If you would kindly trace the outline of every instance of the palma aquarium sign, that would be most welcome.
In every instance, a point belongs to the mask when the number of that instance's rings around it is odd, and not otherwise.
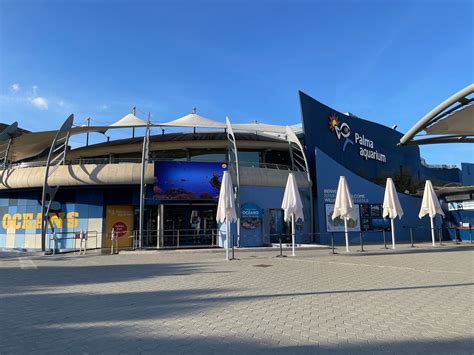
[[[359,153],[360,157],[366,160],[374,160],[385,164],[387,161],[386,155],[377,151],[373,140],[361,133],[355,131],[352,136],[351,128],[346,122],[342,122],[334,112],[329,115],[329,130],[334,133],[338,140],[343,142],[342,148],[343,152],[353,146],[359,149]]]

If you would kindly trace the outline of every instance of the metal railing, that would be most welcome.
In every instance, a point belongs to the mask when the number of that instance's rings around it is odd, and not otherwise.
[[[77,252],[85,254],[87,250],[100,249],[99,238],[100,234],[96,231],[89,231],[85,231],[73,232],[54,232],[47,235],[48,239],[45,252],[50,252],[53,254],[64,251],[69,252]]]
[[[65,161],[65,165],[74,165],[97,164],[97,165],[106,164],[141,163],[141,158],[135,158],[106,157],[102,158],[87,158],[69,159]],[[247,167],[271,169],[289,171],[297,170],[288,165],[263,162],[239,161],[239,166]],[[42,167],[46,165],[46,161],[33,161],[29,162],[25,162],[10,164],[8,168],[12,169],[25,168],[38,167]],[[150,158],[149,162],[160,161],[172,161],[173,159]],[[200,159],[193,159],[189,161],[195,162],[197,161],[208,162],[208,159],[198,160]]]

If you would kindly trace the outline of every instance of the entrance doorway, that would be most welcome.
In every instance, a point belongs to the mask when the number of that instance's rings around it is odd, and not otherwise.
[[[217,230],[216,215],[217,207],[215,204],[201,205],[163,205],[162,212],[162,240],[161,247],[191,247],[214,246],[217,244]]]

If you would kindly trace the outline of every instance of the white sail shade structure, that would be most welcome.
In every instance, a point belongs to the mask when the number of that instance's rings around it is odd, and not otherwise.
[[[217,223],[226,223],[226,238],[225,242],[226,256],[226,260],[229,260],[230,227],[230,223],[236,222],[237,218],[236,207],[234,196],[233,186],[231,177],[228,171],[225,171],[223,175],[219,196],[216,219]]]
[[[400,145],[413,145],[443,143],[474,143],[474,84],[471,84],[450,97],[437,106],[423,117],[411,128],[407,132],[400,140]],[[424,135],[419,134],[424,131]]]
[[[291,221],[292,229],[292,255],[295,256],[295,222],[299,219],[304,220],[303,210],[303,206],[294,174],[295,173],[289,173],[287,182],[281,207],[284,212],[284,219],[287,223]]]
[[[387,178],[386,187],[384,196],[383,207],[383,218],[390,218],[391,222],[392,247],[395,250],[395,236],[394,219],[397,218],[401,219],[404,213],[400,203],[396,189],[392,178]]]
[[[436,214],[440,214],[443,218],[445,216],[435,192],[432,184],[430,180],[426,180],[425,186],[419,216],[420,219],[427,215],[429,216],[431,224],[432,245],[435,246],[434,221]]]
[[[226,128],[226,124],[203,117],[194,112],[184,116],[175,120],[159,124],[160,126],[177,127],[184,127],[205,128],[219,128],[224,129]]]
[[[147,122],[144,121],[140,119],[130,112],[129,114],[128,114],[118,121],[109,126],[112,127],[138,127],[143,126],[143,127],[147,126]]]
[[[336,195],[334,210],[331,218],[334,220],[339,217],[343,219],[344,223],[345,236],[346,248],[346,252],[349,252],[349,247],[348,228],[347,221],[352,218],[352,219],[356,219],[356,213],[352,198],[345,176],[340,176],[340,178]]]

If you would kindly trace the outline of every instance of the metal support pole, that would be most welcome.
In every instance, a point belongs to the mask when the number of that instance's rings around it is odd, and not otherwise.
[[[382,230],[384,243],[384,248],[387,249],[386,238],[386,233],[385,229]]]
[[[363,233],[361,230],[360,234],[360,238],[361,250],[359,251],[364,252],[363,239]]]
[[[438,234],[439,242],[440,245],[444,245],[442,243],[442,230],[441,226],[438,230]]]
[[[410,227],[410,233],[411,243],[411,247],[414,247],[413,233],[413,229],[414,228]]]
[[[472,227],[473,226],[469,225],[470,233],[470,243],[472,243]]]

